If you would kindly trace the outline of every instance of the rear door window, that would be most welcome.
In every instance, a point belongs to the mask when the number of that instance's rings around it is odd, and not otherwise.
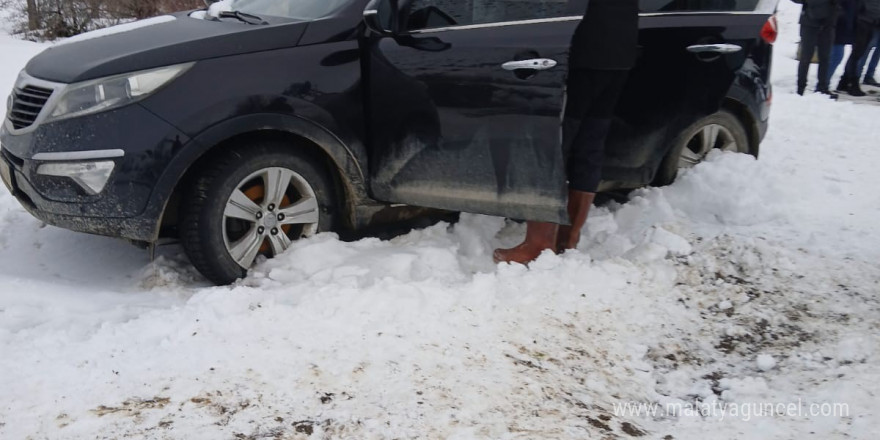
[[[586,8],[588,0],[414,0],[409,4],[405,29],[410,31],[425,30],[455,26],[477,25],[527,20],[535,20],[577,16],[582,15]],[[683,12],[721,12],[725,11],[746,12],[754,11],[761,0],[640,0],[640,9],[642,13]]]
[[[709,12],[714,11],[754,11],[760,0],[640,0],[640,6],[641,12],[647,13],[658,12],[696,12],[705,11]]]

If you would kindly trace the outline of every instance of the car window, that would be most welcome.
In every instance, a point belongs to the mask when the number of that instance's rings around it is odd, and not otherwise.
[[[582,15],[589,0],[413,0],[409,2],[402,2],[405,21],[403,28],[410,31],[445,27],[552,18]],[[661,12],[737,11],[754,11],[761,0],[640,0],[640,11],[644,13]],[[386,2],[380,2],[379,12],[385,22],[390,22],[390,12]]]
[[[586,4],[585,0],[413,0],[404,11],[404,15],[407,19],[405,29],[410,30],[417,30],[444,27],[483,24],[562,17],[582,14]]]
[[[759,0],[640,0],[640,8],[642,12],[650,13],[653,12],[692,12],[705,11],[752,11],[756,9]]]

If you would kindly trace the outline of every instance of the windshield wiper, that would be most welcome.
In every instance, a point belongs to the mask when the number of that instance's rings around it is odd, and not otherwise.
[[[234,18],[246,23],[254,25],[265,25],[270,24],[264,20],[260,17],[255,15],[241,12],[236,10],[237,11],[223,11],[219,13],[218,18]]]

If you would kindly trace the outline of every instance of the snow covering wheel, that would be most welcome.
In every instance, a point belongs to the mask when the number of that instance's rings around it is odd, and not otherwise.
[[[732,113],[726,110],[722,110],[696,122],[684,130],[675,140],[669,154],[661,164],[654,182],[655,187],[668,185],[675,181],[679,170],[683,168],[690,168],[702,162],[708,153],[714,149],[744,153],[750,152],[747,132],[738,118]]]
[[[182,203],[181,238],[186,252],[194,266],[209,280],[219,285],[228,284],[246,275],[258,255],[274,257],[288,249],[295,240],[313,235],[331,227],[333,211],[333,188],[330,177],[315,161],[292,154],[290,146],[279,142],[263,141],[220,153],[205,165],[183,196]]]

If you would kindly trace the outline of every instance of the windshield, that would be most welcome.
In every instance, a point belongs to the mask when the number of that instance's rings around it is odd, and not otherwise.
[[[232,9],[251,14],[284,17],[305,20],[312,20],[326,17],[347,3],[352,0],[232,0],[231,5]]]

